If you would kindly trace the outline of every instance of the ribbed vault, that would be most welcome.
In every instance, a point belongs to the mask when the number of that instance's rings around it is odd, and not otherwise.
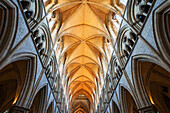
[[[121,11],[117,9],[123,6],[113,7],[114,2],[110,0],[60,0],[56,1],[54,0],[50,1],[48,0],[44,0],[46,9],[49,14],[48,19],[49,17],[49,23],[53,40],[55,44],[54,50],[56,50],[56,54],[63,86],[67,106],[72,112],[79,113],[89,113],[96,109],[97,105],[99,101],[99,97],[104,83],[104,79],[107,71],[107,67],[110,60],[113,49],[113,37],[109,34],[111,34],[108,27],[114,27],[112,26],[108,26],[110,15],[117,14],[121,15]],[[116,36],[116,29],[115,31],[114,31]],[[120,25],[120,23],[117,24]]]

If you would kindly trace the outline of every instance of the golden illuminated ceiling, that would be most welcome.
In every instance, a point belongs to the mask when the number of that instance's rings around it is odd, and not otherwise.
[[[117,27],[109,24],[112,23],[117,22],[118,25],[121,25],[119,21],[110,20],[113,14],[120,14],[121,16],[121,11],[118,9],[124,9],[123,5],[119,2],[115,3],[114,1],[108,0],[50,0],[44,0],[46,9],[49,14],[49,23],[53,41],[55,44],[56,55],[59,67],[60,75],[61,75],[64,92],[66,99],[66,103],[72,112],[77,112],[76,110],[83,112],[81,113],[92,112],[91,109],[95,110],[99,100],[99,98],[104,81],[105,76],[107,71],[107,67],[111,57],[113,51],[113,47],[114,37],[110,34],[114,33],[115,37],[118,31],[114,30]],[[113,7],[114,3],[117,7]],[[111,28],[114,31],[110,31]]]

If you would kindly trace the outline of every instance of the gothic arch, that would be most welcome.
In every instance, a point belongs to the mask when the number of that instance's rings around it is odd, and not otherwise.
[[[16,11],[18,11],[16,6],[12,1],[8,1],[5,0],[1,1],[0,8],[0,14],[1,12],[0,19],[0,38],[1,36],[0,45],[0,61],[5,57],[11,47],[13,43],[14,37],[16,32],[18,19],[17,20],[18,16],[18,12]]]
[[[133,56],[132,59],[132,70],[133,68],[132,73],[132,75],[134,86],[135,89],[139,99],[141,106],[146,106],[151,105],[150,99],[149,99],[145,90],[143,89],[145,89],[143,84],[140,78],[140,74],[141,76],[139,66],[140,61],[144,61],[142,60],[153,62],[158,62],[157,59],[151,56],[141,55],[135,55],[137,56]]]
[[[157,63],[159,63],[159,61],[155,62],[156,60],[152,58],[150,57],[152,56],[142,56],[144,57],[139,56],[135,56],[132,61],[133,65],[135,71],[133,71],[133,80],[135,88],[136,91],[140,101],[141,101],[140,103],[142,107],[151,106],[155,106],[159,112],[164,113],[170,113],[169,104],[170,97],[169,96],[170,92],[169,91],[170,86],[169,82],[170,78],[169,79],[170,72],[161,66],[162,65]]]
[[[170,17],[169,10],[170,12],[169,6],[170,8],[170,1],[166,1],[158,7],[154,12],[153,17],[154,25],[153,23],[154,31],[155,39],[157,43],[157,46],[159,50],[168,63],[170,64],[169,60],[170,58],[170,52],[169,54],[170,48],[170,38],[169,40],[170,34],[169,36],[170,28],[170,22],[169,24]]]
[[[137,104],[135,103],[137,103],[136,99],[132,96],[132,92],[127,88],[125,88],[127,87],[121,84],[120,85],[120,96],[122,112],[125,113],[139,113],[138,110]]]
[[[113,99],[112,102],[112,113],[120,113],[120,111],[117,105],[114,101]]]
[[[34,100],[33,98],[32,102],[29,107],[30,107],[30,109],[29,113],[40,113],[44,111],[45,109],[45,104],[47,101],[47,95],[48,91],[46,90],[48,90],[48,86],[47,85],[43,85],[43,86],[39,88],[40,89],[36,91],[38,92],[34,95]]]
[[[14,57],[5,67],[3,67],[0,71],[0,76],[1,96],[1,106],[2,106],[0,110],[2,112],[11,107],[13,106],[11,105],[16,105],[25,107],[27,103],[25,100],[27,100],[29,97],[32,89],[33,89],[35,69],[35,56],[33,55],[23,54],[19,54],[15,56]]]

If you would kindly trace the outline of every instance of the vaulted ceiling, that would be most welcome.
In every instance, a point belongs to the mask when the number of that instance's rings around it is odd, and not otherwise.
[[[66,0],[44,0],[45,5],[48,16],[49,25],[51,32],[52,38],[55,46],[54,47],[59,67],[59,69],[62,80],[61,82],[63,86],[66,102],[68,105],[68,107],[72,112],[89,113],[96,108],[99,101],[99,97],[104,83],[104,79],[106,74],[108,65],[113,51],[113,47],[121,20],[117,20],[117,17],[114,21],[113,14],[115,18],[117,16],[121,17],[121,13],[123,12],[124,6],[119,0]]]

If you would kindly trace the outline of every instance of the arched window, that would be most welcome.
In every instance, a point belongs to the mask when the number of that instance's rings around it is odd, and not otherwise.
[[[114,43],[115,43],[117,38],[117,33],[118,35],[120,25],[122,20],[122,16],[120,12],[114,13],[113,12],[109,14],[109,23],[108,28],[113,39],[112,38],[113,42]]]
[[[59,10],[56,10],[52,12],[53,13],[48,14],[47,18],[49,25],[52,38],[52,42],[55,43],[56,43],[56,41],[57,35],[61,25],[61,21],[60,12]]]
[[[53,90],[54,87],[54,91],[55,90],[57,83],[56,85],[57,80],[56,82],[56,75],[57,77],[56,73],[57,71],[56,67],[57,63],[56,65],[56,60],[55,56],[51,56],[51,57],[48,62],[47,64],[45,73],[47,78],[49,81],[50,85]]]
[[[109,76],[107,80],[106,79],[107,89],[107,95],[109,101],[111,97],[113,92],[113,88],[112,84],[111,79]]]

